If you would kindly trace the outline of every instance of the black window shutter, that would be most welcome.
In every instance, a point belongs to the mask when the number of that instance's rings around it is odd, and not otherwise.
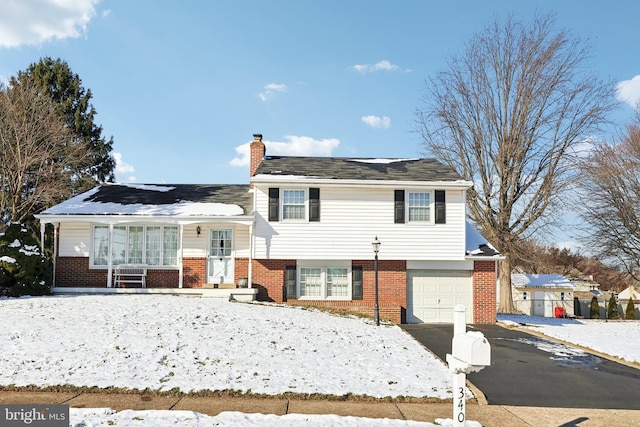
[[[286,275],[285,279],[286,291],[286,299],[297,299],[296,284],[296,265],[291,265],[286,267]]]
[[[446,224],[446,211],[445,194],[445,190],[435,190],[435,224]]]
[[[268,219],[270,221],[279,221],[279,188],[269,188],[269,196]]]
[[[309,221],[320,221],[320,188],[309,188]]]
[[[394,223],[405,223],[405,190],[395,190],[394,199]]]
[[[352,266],[352,300],[363,300],[363,270],[362,266]]]

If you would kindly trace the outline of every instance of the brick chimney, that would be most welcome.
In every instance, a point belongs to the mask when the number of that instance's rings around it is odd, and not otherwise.
[[[262,141],[262,134],[253,134],[254,140],[250,144],[250,177],[254,176],[259,166],[264,158],[266,151],[265,145]]]

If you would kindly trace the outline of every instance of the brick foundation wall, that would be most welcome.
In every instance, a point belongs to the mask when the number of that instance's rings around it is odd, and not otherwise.
[[[285,270],[287,265],[296,265],[296,260],[258,260],[254,259],[252,262],[252,287],[258,289],[257,300],[262,301],[281,302],[285,302]]]
[[[183,288],[201,288],[207,281],[207,260],[204,256],[200,258],[183,258]]]
[[[56,257],[56,264],[55,285],[59,287],[107,287],[107,270],[99,270],[89,269],[89,257]]]
[[[474,323],[479,324],[492,324],[496,322],[496,262],[492,260],[490,261],[474,261],[473,284],[473,313]]]
[[[61,287],[106,287],[108,271],[105,269],[89,269],[89,257],[57,257],[56,262],[56,286]],[[146,286],[150,288],[178,288],[179,270],[173,270],[147,269]],[[138,287],[140,285],[130,284],[131,287]]]

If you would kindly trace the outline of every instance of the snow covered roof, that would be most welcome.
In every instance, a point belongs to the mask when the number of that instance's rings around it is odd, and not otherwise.
[[[252,211],[252,199],[248,185],[197,185],[187,184],[165,185],[131,184],[103,184],[42,212],[39,217],[67,215],[131,215],[154,216],[237,216],[246,214]]]
[[[270,156],[266,156],[262,161],[253,178],[257,179],[273,177],[304,178],[355,180],[404,181],[458,182],[462,183],[466,181],[452,169],[434,159],[402,158],[397,159],[316,157]]]
[[[511,274],[512,285],[517,288],[538,288],[561,289],[574,289],[575,285],[570,280],[559,274]]]
[[[466,255],[473,256],[500,256],[499,252],[478,232],[470,222],[466,221],[465,228]]]

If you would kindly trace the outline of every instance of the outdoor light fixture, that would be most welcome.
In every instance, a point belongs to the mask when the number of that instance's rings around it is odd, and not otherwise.
[[[197,236],[199,237],[201,233],[201,227],[199,226],[197,226],[196,229]]]
[[[378,294],[378,255],[381,243],[376,236],[372,244],[373,250],[375,255],[374,259],[375,279],[375,296],[374,315],[374,319],[377,327],[380,325],[379,309]]]

